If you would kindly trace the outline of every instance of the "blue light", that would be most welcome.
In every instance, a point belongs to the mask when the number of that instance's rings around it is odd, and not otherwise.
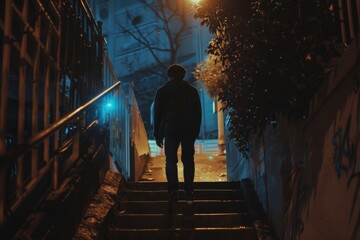
[[[104,103],[104,107],[108,109],[112,108],[114,105],[113,99],[107,99]]]

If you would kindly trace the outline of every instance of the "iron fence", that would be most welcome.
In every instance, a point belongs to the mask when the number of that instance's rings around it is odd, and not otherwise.
[[[339,29],[341,33],[339,34],[344,45],[346,46],[357,36],[359,32],[360,20],[360,0],[336,0],[331,3],[330,7],[334,14],[334,16],[338,24]]]
[[[108,97],[104,103],[105,110],[103,120],[110,126],[110,151],[113,159],[121,171],[124,177],[129,180],[138,180],[139,176],[134,176],[134,167],[136,168],[136,172],[141,172],[146,163],[141,156],[150,155],[150,148],[148,142],[148,138],[144,124],[142,119],[131,83],[126,85],[129,87],[124,92],[123,88],[119,88],[113,95]],[[105,52],[104,65],[104,75],[105,85],[109,86],[117,81],[116,74],[106,53]]]
[[[130,99],[125,95],[123,90],[103,46],[101,23],[96,23],[86,0],[2,0],[0,4],[0,53],[1,73],[0,84],[1,88],[0,105],[0,225],[4,224],[40,184],[45,184],[42,193],[38,196],[39,200],[48,192],[58,190],[70,168],[77,162],[80,156],[81,134],[98,123],[105,125],[110,129],[110,149],[116,162],[118,162],[127,177],[130,173],[130,146],[135,143],[141,153],[146,152],[147,139],[137,107],[136,101],[132,91]]]

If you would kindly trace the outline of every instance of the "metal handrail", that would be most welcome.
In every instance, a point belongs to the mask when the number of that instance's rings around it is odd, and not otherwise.
[[[67,140],[55,151],[54,150],[55,154],[62,153],[66,151],[72,146],[73,142],[74,142],[72,138],[71,138]],[[94,119],[92,122],[81,130],[81,133],[85,133],[87,131],[92,127],[99,122],[98,119]]]
[[[360,1],[341,0],[333,1],[333,2],[337,7],[338,11],[338,15],[337,17],[340,25],[340,29],[341,39],[343,43],[345,46],[349,46],[349,45],[354,38],[355,38],[359,31],[360,19]]]
[[[90,6],[89,5],[88,1],[81,0],[80,2],[88,17],[93,23],[97,31],[99,32],[100,30],[97,24],[96,25],[96,21],[93,13]]]
[[[52,135],[58,130],[68,123],[80,114],[84,112],[88,107],[121,85],[121,82],[119,81],[89,101],[72,112],[66,115],[48,127],[29,139],[26,143],[20,145],[11,151],[7,153],[0,157],[1,161],[0,162],[0,168],[7,164],[12,160],[10,159],[15,159],[20,156],[24,154],[28,151],[33,147],[38,144],[43,140]],[[4,162],[3,157],[5,160]]]

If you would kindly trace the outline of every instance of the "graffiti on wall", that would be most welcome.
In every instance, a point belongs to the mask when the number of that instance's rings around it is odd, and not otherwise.
[[[352,235],[352,239],[356,240],[360,233],[360,212],[356,213],[356,205],[359,200],[358,198],[360,190],[360,172],[357,168],[357,160],[356,151],[359,146],[360,134],[360,130],[358,127],[356,130],[354,139],[350,137],[351,121],[352,118],[350,114],[344,132],[341,126],[335,133],[333,137],[333,143],[334,149],[333,158],[333,162],[338,179],[344,176],[348,177],[347,181],[347,185],[348,189],[352,184],[355,184],[355,193],[352,202],[350,218],[357,217],[356,222],[355,228]]]
[[[283,235],[284,239],[301,239],[312,230],[306,231],[306,218],[311,211],[311,198],[316,190],[319,173],[323,165],[328,163],[332,166],[335,173],[335,178],[345,180],[345,184],[344,188],[351,189],[351,195],[348,216],[349,225],[354,226],[351,230],[351,240],[357,240],[360,236],[360,211],[359,207],[360,197],[360,168],[358,159],[360,146],[360,102],[359,89],[355,89],[355,91],[347,95],[343,105],[339,109],[338,116],[341,116],[341,121],[336,120],[336,117],[328,118],[326,122],[322,122],[322,127],[317,128],[320,131],[317,136],[313,138],[309,138],[309,150],[306,155],[304,162],[298,162],[291,166],[287,166],[287,171],[284,171],[284,212],[283,216],[284,224],[284,230]],[[324,146],[326,141],[331,145],[330,156],[330,162],[322,161],[327,159],[327,152],[319,151]],[[325,136],[329,131],[328,139],[322,139],[321,136]],[[306,161],[310,159],[315,161]]]
[[[356,165],[356,147],[355,142],[350,141],[350,134],[351,116],[349,116],[345,130],[345,131],[340,127],[336,132],[333,137],[334,152],[333,155],[333,161],[338,178],[340,178],[343,174],[348,175],[350,174],[349,182],[351,182],[354,177],[360,173],[355,173]]]
[[[310,195],[310,190],[308,186],[304,184],[304,166],[298,165],[300,166],[294,166],[287,177],[285,181],[286,185],[286,189],[284,189],[284,193],[288,196],[285,196],[284,215],[283,213],[284,222],[285,226],[283,234],[285,239],[298,239],[304,230],[304,223],[302,220],[302,213],[304,209],[306,209]]]

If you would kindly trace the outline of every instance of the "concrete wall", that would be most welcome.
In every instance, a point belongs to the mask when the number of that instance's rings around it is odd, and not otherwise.
[[[227,147],[229,179],[234,180],[249,177],[251,178],[277,235],[281,239],[301,239],[308,240],[325,239],[330,240],[347,239],[351,240],[360,239],[360,166],[358,162],[360,154],[360,99],[359,95],[360,81],[360,65],[358,61],[358,46],[354,42],[336,64],[331,72],[329,80],[322,86],[314,98],[311,108],[311,113],[308,120],[297,120],[280,117],[277,127],[268,126],[265,132],[260,138],[253,136],[253,149],[248,157],[241,155],[230,142]]]
[[[320,90],[314,100],[311,118],[305,129],[305,135],[307,146],[305,162],[304,166],[307,171],[303,174],[303,187],[306,191],[305,203],[301,215],[304,225],[304,231],[301,239],[309,239],[309,237],[316,239],[322,238],[327,239],[360,239],[360,167],[357,162],[360,155],[360,112],[359,83],[360,65],[358,61],[358,47],[354,43],[335,67],[329,80]]]

